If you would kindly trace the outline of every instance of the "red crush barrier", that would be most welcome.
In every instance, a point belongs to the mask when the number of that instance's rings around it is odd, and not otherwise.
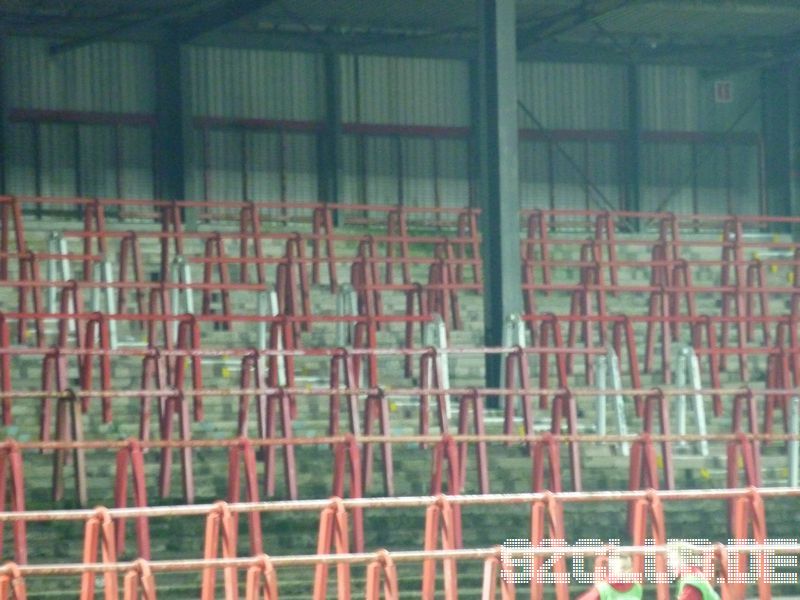
[[[472,410],[474,433],[478,435],[485,435],[485,429],[483,409],[484,408],[483,397],[475,390],[471,393],[462,395],[459,401],[459,418],[458,433],[462,435],[468,434],[469,411]],[[480,493],[485,494],[489,492],[488,453],[486,442],[480,440],[475,446],[478,486]],[[461,468],[460,481],[464,482],[466,478],[466,469],[468,454],[468,445],[464,442],[459,442],[459,464]]]
[[[637,546],[644,546],[647,540],[652,540],[653,545],[666,545],[667,541],[663,508],[660,498],[653,493],[649,493],[647,498],[637,500],[633,503],[630,521],[632,543]],[[660,553],[655,556],[655,573],[664,575],[663,580],[656,582],[657,600],[669,600],[670,596],[667,572],[667,564],[666,557]],[[644,573],[643,555],[635,555],[634,560],[634,573]]]
[[[333,209],[328,206],[314,208],[312,220],[312,228],[314,236],[312,240],[312,255],[314,260],[312,268],[312,281],[316,284],[320,283],[319,273],[322,254],[320,248],[322,239],[324,241],[324,247],[328,262],[330,292],[335,294],[338,290],[338,277],[336,267],[336,260],[333,237],[334,233],[333,218]]]
[[[263,554],[256,558],[259,561],[248,569],[245,596],[246,600],[278,600],[278,585],[276,572],[268,555]]]
[[[489,557],[485,559],[484,564],[481,595],[481,600],[495,600],[496,594],[498,576],[500,576],[500,584],[501,600],[515,600],[516,597],[515,586],[511,577],[505,575],[504,567],[500,555],[501,551],[498,548],[497,555]]]
[[[367,566],[366,579],[366,600],[399,600],[397,571],[393,560],[387,551],[378,551],[376,558]]]
[[[424,542],[424,551],[439,549],[441,535],[441,550],[454,550],[457,546],[455,524],[452,507],[446,497],[441,496],[427,508],[426,512]],[[458,589],[457,568],[455,559],[451,557],[442,559],[443,575],[444,600],[458,600]],[[436,594],[436,560],[426,558],[423,562],[422,585],[421,596],[422,600],[435,600]]]
[[[552,546],[563,544],[566,538],[562,505],[552,493],[546,492],[544,500],[534,501],[531,505],[531,527],[530,542],[533,547]],[[560,557],[552,563],[552,572],[556,578],[555,589],[556,600],[569,600],[568,574],[565,557]],[[543,598],[543,585],[542,581],[534,580],[531,584],[531,598]],[[532,573],[541,573],[544,556],[534,556]]]
[[[390,436],[390,409],[389,402],[383,391],[379,388],[377,393],[369,394],[366,399],[364,414],[365,421],[364,430],[364,435],[372,435],[374,423],[377,419],[380,435]],[[390,497],[394,492],[394,478],[393,455],[391,444],[385,442],[380,444],[383,467],[384,493]],[[364,447],[364,484],[367,488],[371,481],[374,450],[374,444],[366,443]]]
[[[332,498],[329,506],[321,511],[317,550],[317,554],[349,554],[349,529],[347,512],[342,503],[340,498]],[[350,565],[344,561],[336,564],[337,572],[337,599],[342,600],[351,598],[350,579]],[[315,570],[313,600],[323,600],[327,599],[328,576],[328,565],[324,563],[318,563]]]
[[[257,470],[255,451],[248,438],[240,438],[238,445],[232,445],[229,449],[228,474],[228,502],[233,503],[239,502],[240,494],[240,463],[244,464],[245,496],[247,502],[259,502]],[[263,546],[260,516],[252,511],[248,516],[249,524],[250,550],[252,555],[258,555],[263,553]],[[238,515],[233,514],[234,529],[238,531]]]
[[[0,511],[6,511],[7,496],[10,510],[16,512],[25,512],[25,495],[23,465],[21,453],[17,445],[12,442],[5,442],[0,447]],[[22,521],[17,521],[12,524],[14,544],[14,557],[17,564],[27,564],[27,550],[26,523]],[[0,523],[0,555],[2,555],[2,548],[4,523]]]
[[[109,324],[105,315],[101,313],[94,313],[91,318],[87,321],[84,342],[84,347],[89,353],[83,358],[80,380],[82,390],[90,392],[93,388],[93,375],[92,371],[93,357],[90,352],[96,348],[100,348],[106,351],[110,350]],[[103,391],[112,390],[111,377],[111,356],[106,352],[98,357],[100,365],[100,386]],[[104,424],[112,421],[111,399],[107,397],[102,397],[102,416]],[[88,397],[83,400],[83,409],[85,413],[88,408]]]
[[[27,246],[25,241],[24,226],[22,215],[21,207],[16,198],[7,196],[0,197],[0,252],[2,252],[2,256],[0,256],[0,280],[8,279],[9,275],[8,264],[8,254],[11,250],[11,231],[13,226],[15,247],[17,253],[21,254],[27,250]]]
[[[157,600],[155,579],[150,568],[149,563],[145,560],[140,558],[135,561],[134,567],[127,572],[124,578],[124,600]]]
[[[751,488],[747,493],[734,501],[733,510],[733,520],[731,530],[731,537],[736,540],[747,540],[752,539],[757,544],[765,544],[767,537],[767,528],[763,500],[760,495],[757,488]],[[770,579],[762,575],[758,577],[759,600],[767,600],[772,599]],[[746,583],[729,583],[729,588],[734,598],[744,598]],[[768,572],[766,565],[766,558],[763,553],[758,553],[750,559],[758,561],[758,573],[763,574]],[[744,553],[739,553],[737,563],[737,570],[733,572],[741,582],[744,578],[743,571],[738,570],[747,563]]]
[[[12,562],[8,562],[3,565],[10,572],[0,575],[0,600],[27,600],[27,593],[25,581],[21,574],[18,565]]]
[[[97,562],[98,542],[101,547],[102,562],[106,564],[115,563],[117,559],[114,525],[107,508],[103,507],[98,507],[94,516],[88,519],[85,526],[83,554],[82,560],[84,564]],[[104,599],[109,600],[118,600],[118,594],[119,584],[117,572],[112,570],[106,570],[104,574]],[[80,600],[93,600],[95,596],[95,573],[85,572],[81,579],[81,585]]]
[[[214,509],[208,515],[206,521],[204,549],[204,559],[215,559],[218,555],[218,547],[221,541],[223,558],[236,558],[237,536],[236,521],[227,503],[223,502],[217,502]],[[208,567],[203,570],[200,598],[204,600],[212,600],[216,597],[215,590],[216,568]],[[233,566],[224,567],[225,596],[226,600],[238,600],[238,593],[237,568]]]
[[[130,466],[132,484],[133,505],[140,508],[147,506],[147,492],[145,480],[145,468],[142,448],[139,440],[131,439],[126,447],[120,449],[117,454],[115,484],[114,488],[115,506],[120,509],[127,505],[128,485],[128,467]],[[141,516],[136,518],[137,556],[150,560],[151,554],[149,525],[146,517]],[[116,549],[121,555],[124,551],[125,541],[125,518],[118,518],[116,525]]]
[[[64,397],[59,397],[57,401],[56,432],[56,441],[72,441],[79,442],[83,441],[83,427],[80,403],[72,390],[61,389],[68,394]],[[85,450],[81,448],[74,448],[72,452],[72,464],[78,501],[81,506],[86,506],[88,502]],[[53,455],[53,501],[63,500],[64,495],[64,468],[67,461],[68,451],[63,449],[57,449]],[[61,362],[57,357],[57,362]]]
[[[213,278],[215,267],[217,271],[218,283],[220,284],[219,293],[221,297],[222,309],[223,314],[227,315],[231,314],[230,305],[230,295],[229,291],[230,279],[228,264],[225,260],[226,258],[224,242],[220,234],[216,234],[206,240],[203,281],[208,287],[203,288],[202,301],[202,315],[213,314],[211,307]],[[230,328],[229,322],[222,323],[226,329]],[[244,270],[247,266],[243,265],[240,267]]]
[[[341,498],[345,497],[345,479],[349,480],[349,498],[363,498],[364,489],[361,470],[361,461],[359,447],[353,435],[346,435],[344,441],[335,445],[332,492],[332,497]],[[353,520],[354,551],[359,552],[364,552],[364,532],[363,509],[359,507],[352,508]],[[345,470],[349,471],[349,478],[345,477]]]

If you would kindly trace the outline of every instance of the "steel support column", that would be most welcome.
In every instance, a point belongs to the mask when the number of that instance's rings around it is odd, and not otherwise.
[[[6,67],[5,59],[6,55],[5,40],[5,36],[0,33],[0,193],[5,194],[9,193],[7,182],[9,163],[9,156],[6,150],[8,121],[7,114],[6,83],[5,79]]]
[[[163,42],[155,46],[155,84],[157,128],[154,135],[155,177],[156,196],[160,199],[179,200],[185,198],[184,122],[182,90],[181,61],[181,49],[179,44],[172,42]],[[184,214],[186,229],[196,227],[196,214]]]
[[[334,204],[338,203],[339,195],[338,177],[340,164],[339,158],[342,135],[341,96],[341,80],[340,57],[336,52],[328,51],[324,55],[325,107],[325,128],[322,139],[320,158],[320,186],[321,198],[327,203]],[[338,224],[338,210],[334,214],[335,223]]]
[[[767,208],[768,215],[781,216],[800,214],[796,199],[795,184],[797,166],[795,156],[797,154],[795,129],[797,125],[797,80],[791,65],[780,65],[762,72],[762,122],[764,150],[764,180],[766,188]]]
[[[627,139],[625,155],[626,161],[625,209],[631,211],[641,211],[641,108],[639,88],[639,76],[637,64],[630,64],[627,68],[626,82],[627,86]],[[639,224],[639,220],[635,220],[635,224]]]
[[[520,243],[520,211],[518,165],[518,140],[516,70],[516,29],[515,0],[480,0],[479,96],[480,110],[479,137],[479,150],[481,157],[479,204],[482,209],[482,250],[485,267],[484,284],[484,312],[486,344],[492,346],[502,345],[504,318],[513,313],[520,313],[522,309]],[[486,367],[487,386],[496,387],[500,384],[501,362],[498,355],[487,356]]]

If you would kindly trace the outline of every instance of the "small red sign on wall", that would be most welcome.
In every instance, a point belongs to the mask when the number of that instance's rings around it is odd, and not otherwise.
[[[727,80],[719,80],[714,82],[714,98],[716,103],[731,103],[733,99],[733,89],[732,82]]]

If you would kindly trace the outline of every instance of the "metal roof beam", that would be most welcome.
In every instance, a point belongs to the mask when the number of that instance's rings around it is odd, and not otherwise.
[[[225,0],[222,5],[200,16],[178,25],[176,39],[178,43],[188,43],[201,36],[214,31],[254,13],[272,4],[275,0]]]
[[[582,0],[578,5],[553,17],[535,25],[520,28],[518,32],[517,45],[519,51],[521,52],[542,41],[557,35],[565,33],[598,17],[606,14],[639,0],[600,0],[592,1]]]

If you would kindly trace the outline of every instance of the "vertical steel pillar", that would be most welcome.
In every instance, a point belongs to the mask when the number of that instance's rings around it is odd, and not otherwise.
[[[339,200],[339,189],[338,178],[340,163],[339,159],[342,134],[341,99],[341,79],[340,58],[338,54],[332,51],[327,51],[324,56],[325,108],[326,106],[325,121],[320,158],[320,189],[322,201],[332,204],[337,204]],[[338,225],[338,210],[334,214],[334,222]]]
[[[181,65],[181,46],[177,43],[168,41],[156,44],[154,53],[155,65],[155,105],[157,124],[154,140],[155,185],[156,195],[159,199],[179,200],[185,198],[184,122]],[[187,229],[196,229],[196,211],[192,210],[184,216],[184,223]]]
[[[800,208],[797,204],[796,193],[796,150],[797,104],[797,80],[791,65],[782,65],[762,71],[762,134],[764,146],[764,180],[766,188],[768,214],[773,216],[800,215]]]
[[[488,346],[502,345],[504,322],[507,315],[522,313],[520,242],[520,211],[518,165],[516,22],[515,0],[480,0],[479,94],[480,110],[479,132],[481,161],[479,204],[482,210],[482,250],[485,267],[484,274],[484,313],[485,341]],[[501,361],[499,355],[488,355],[486,362],[487,387],[499,386],[501,379]]]
[[[625,209],[631,211],[641,211],[641,105],[640,101],[638,68],[636,64],[630,64],[627,68],[627,125],[626,160]]]
[[[7,126],[8,122],[7,115],[7,104],[6,93],[7,87],[5,79],[5,74],[6,70],[5,63],[6,52],[5,43],[5,36],[0,32],[0,194],[5,194],[9,193],[7,182],[9,163],[8,154],[6,150]]]

